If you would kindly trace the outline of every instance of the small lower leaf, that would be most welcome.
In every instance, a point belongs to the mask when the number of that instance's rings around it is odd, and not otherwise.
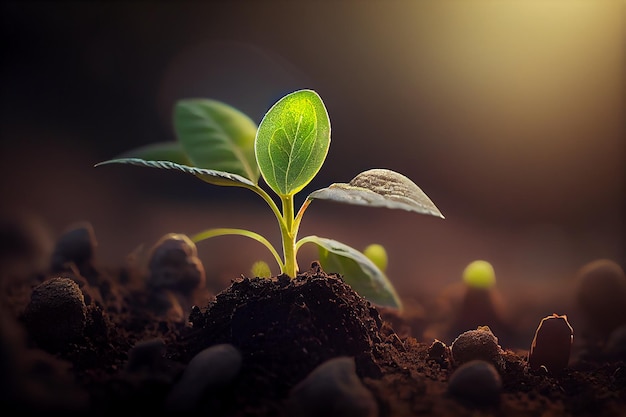
[[[345,282],[349,285],[360,295],[376,305],[402,310],[402,304],[392,284],[385,275],[372,261],[359,251],[349,246],[337,241],[316,236],[308,236],[302,240],[318,245],[320,262],[325,271],[341,274]]]
[[[169,161],[150,161],[137,158],[120,158],[101,162],[95,165],[96,167],[103,165],[116,163],[123,164],[128,164],[146,167],[165,169],[175,170],[191,174],[211,184],[225,186],[238,186],[243,187],[248,186],[257,187],[252,181],[239,175],[225,172],[200,168],[179,164]]]
[[[387,169],[371,169],[358,175],[348,183],[335,183],[326,188],[315,191],[309,195],[307,199],[324,199],[344,203],[376,207],[385,207],[395,209],[402,209],[443,218],[444,216],[430,199],[413,181],[401,174]]]

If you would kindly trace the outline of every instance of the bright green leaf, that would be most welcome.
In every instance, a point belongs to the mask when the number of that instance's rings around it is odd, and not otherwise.
[[[172,141],[170,142],[162,142],[150,144],[127,151],[121,154],[118,158],[136,158],[145,160],[160,161],[168,161],[185,165],[193,165],[178,142]]]
[[[254,143],[257,127],[255,123],[247,116],[238,110],[228,105],[218,101],[205,99],[187,99],[176,102],[174,114],[174,122],[175,130],[182,148],[191,161],[193,166],[217,171],[221,171],[239,175],[257,184],[260,176],[254,153]]]
[[[255,153],[263,178],[272,190],[282,196],[286,196],[295,194],[307,185],[319,171],[327,155],[330,144],[330,120],[323,102],[319,95],[311,90],[300,90],[285,96],[272,106],[260,123],[255,142]]]
[[[345,282],[353,288],[360,295],[376,305],[395,308],[401,310],[403,305],[393,286],[384,273],[364,254],[349,246],[334,240],[309,235],[306,240],[318,245],[320,259],[320,263],[326,272],[341,274]]]
[[[239,175],[220,171],[205,169],[178,164],[168,161],[148,161],[137,158],[122,158],[118,159],[114,159],[101,162],[95,165],[96,167],[103,165],[116,163],[123,164],[128,164],[146,167],[175,170],[191,174],[209,183],[224,186],[238,186],[242,187],[249,186],[256,186],[249,180]]]
[[[309,195],[307,199],[324,199],[344,203],[377,207],[384,207],[396,209],[402,209],[443,218],[444,216],[426,194],[413,182],[405,176],[394,171],[383,169],[372,169],[358,175],[348,183],[335,183],[326,188],[315,191]]]

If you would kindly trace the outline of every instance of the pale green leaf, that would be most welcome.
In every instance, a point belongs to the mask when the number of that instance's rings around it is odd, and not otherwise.
[[[128,164],[146,167],[175,170],[194,175],[202,180],[212,184],[224,186],[238,186],[242,187],[249,186],[257,187],[250,180],[239,175],[226,172],[200,168],[174,163],[170,161],[149,161],[137,158],[122,158],[104,161],[95,165],[95,167],[108,164]]]
[[[179,142],[172,141],[170,142],[162,142],[150,144],[133,149],[120,154],[118,158],[136,158],[145,160],[162,161],[168,161],[185,165],[193,165],[183,150]]]
[[[440,211],[431,200],[415,183],[405,176],[394,171],[383,169],[373,169],[361,173],[348,183],[338,183],[332,184],[328,187],[312,192],[307,199],[324,199],[344,203],[376,207],[385,207],[395,209],[400,209],[445,218]]]
[[[327,155],[330,144],[330,122],[328,114],[323,102],[319,95],[311,90],[300,90],[285,96],[272,106],[260,123],[255,142],[255,153],[263,177],[266,182],[278,195],[286,196],[295,194],[307,185],[319,171]]]
[[[218,101],[206,99],[187,99],[176,102],[174,114],[174,125],[178,140],[182,148],[194,166],[207,169],[226,172],[239,175],[257,184],[260,175],[254,152],[254,144],[257,126],[249,117],[233,107]]]
[[[398,309],[402,309],[402,304],[392,284],[385,275],[371,260],[358,250],[337,241],[316,236],[307,236],[306,241],[317,244],[319,251],[320,263],[326,272],[340,274],[346,283],[360,295],[376,305]]]

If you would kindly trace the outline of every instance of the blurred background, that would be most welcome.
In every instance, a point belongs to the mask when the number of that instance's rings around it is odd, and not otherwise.
[[[279,244],[278,228],[271,212],[257,196],[245,190],[210,186],[184,174],[127,166],[92,166],[136,146],[175,139],[170,118],[175,101],[194,96],[217,99],[237,107],[258,123],[267,109],[284,94],[305,87],[319,92],[331,117],[332,141],[328,157],[318,176],[300,197],[334,182],[346,182],[368,168],[389,168],[408,176],[431,198],[445,216],[445,220],[403,212],[316,201],[308,209],[299,232],[333,238],[360,249],[373,242],[385,245],[390,253],[388,275],[408,305],[426,305],[448,285],[459,281],[466,263],[481,258],[493,263],[501,291],[518,310],[532,299],[540,316],[566,313],[571,279],[581,265],[598,258],[610,258],[625,266],[626,158],[624,119],[626,13],[623,1],[423,1],[254,1],[2,2],[1,126],[0,183],[3,221],[32,223],[52,242],[67,226],[82,219],[92,222],[99,242],[98,256],[103,264],[122,264],[129,253],[169,232],[194,233],[212,227],[250,228]],[[266,248],[240,237],[225,237],[200,243],[199,250],[215,289],[221,289],[258,259],[265,259],[277,273]],[[305,270],[317,254],[305,246],[299,259]]]

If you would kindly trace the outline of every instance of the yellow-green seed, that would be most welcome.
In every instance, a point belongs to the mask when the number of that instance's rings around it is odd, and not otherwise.
[[[373,262],[381,271],[385,272],[388,264],[388,259],[386,249],[382,245],[378,244],[370,244],[365,248],[364,252],[365,256]]]
[[[494,286],[496,282],[494,267],[488,262],[484,260],[476,260],[468,264],[463,272],[463,281],[469,286],[475,288],[490,288]]]

